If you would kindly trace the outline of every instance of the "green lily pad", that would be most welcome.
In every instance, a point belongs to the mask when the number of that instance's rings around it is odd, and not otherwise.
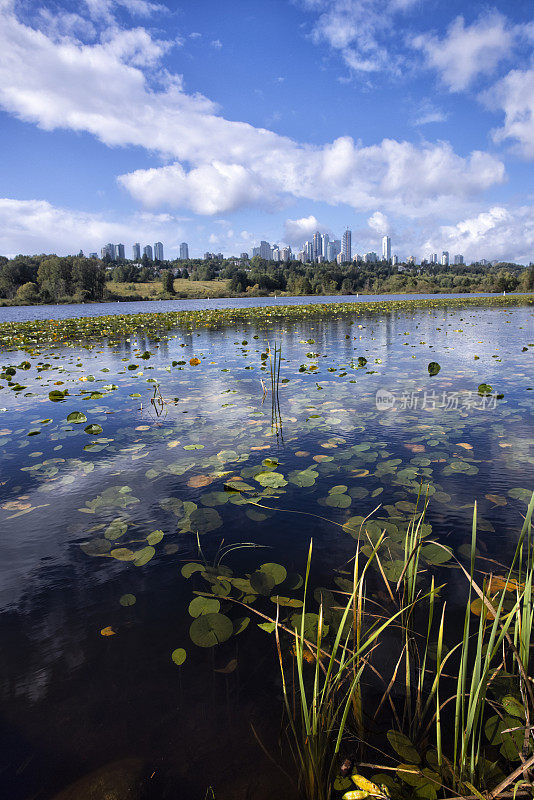
[[[225,615],[218,613],[209,613],[195,618],[190,627],[190,637],[195,644],[201,647],[212,647],[229,639],[233,633],[233,625],[231,620]]]
[[[190,523],[192,530],[197,531],[200,535],[219,528],[222,524],[222,519],[216,509],[211,507],[196,508],[190,515]]]
[[[187,657],[186,649],[181,648],[177,648],[172,652],[171,657],[172,661],[178,666],[181,666],[185,661]]]
[[[190,615],[195,618],[207,614],[215,614],[219,612],[220,608],[220,603],[218,599],[199,596],[197,596],[190,602],[188,610]]]
[[[284,479],[283,475],[277,472],[271,471],[261,473],[254,478],[264,487],[279,488],[286,486],[288,482]]]
[[[125,607],[133,606],[136,602],[136,598],[135,595],[127,593],[127,594],[122,595],[119,600],[120,604]]]
[[[273,580],[275,585],[282,583],[287,577],[287,572],[284,566],[276,563],[265,563],[260,566],[259,570],[264,573],[270,576]]]
[[[100,425],[96,424],[90,424],[84,428],[84,432],[90,435],[95,435],[99,434],[103,432],[103,428]]]
[[[155,548],[149,545],[135,552],[134,566],[143,566],[147,564],[152,558],[155,554]]]
[[[389,730],[387,733],[387,737],[390,744],[397,754],[406,762],[413,764],[419,764],[421,759],[419,754],[408,737],[401,733],[395,730]]]
[[[205,565],[194,562],[189,562],[182,567],[181,572],[184,578],[188,578],[196,572],[200,572],[204,571]]]
[[[164,538],[164,534],[162,530],[157,530],[150,533],[146,538],[149,545],[154,545],[159,543]]]
[[[71,412],[67,417],[67,422],[69,423],[78,424],[87,422],[87,416],[81,412]]]
[[[430,362],[428,365],[428,372],[430,376],[435,376],[439,373],[441,369],[440,365],[436,362]]]

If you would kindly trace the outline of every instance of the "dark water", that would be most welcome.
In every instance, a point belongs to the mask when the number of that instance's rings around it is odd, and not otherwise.
[[[532,308],[490,309],[482,308],[405,312],[261,327],[251,322],[223,329],[176,330],[159,342],[133,337],[118,344],[45,348],[38,353],[3,353],[4,366],[30,361],[31,369],[16,371],[23,392],[1,391],[0,610],[1,781],[10,800],[49,799],[75,779],[104,764],[135,755],[150,766],[155,797],[204,798],[207,787],[214,786],[217,799],[289,797],[286,785],[255,742],[250,722],[269,747],[275,747],[280,719],[280,686],[272,637],[258,628],[254,614],[221,598],[221,610],[239,628],[238,618],[251,617],[247,628],[215,648],[199,647],[191,641],[189,605],[197,592],[211,588],[197,575],[182,577],[181,568],[198,557],[196,530],[206,559],[212,563],[221,544],[250,542],[265,548],[232,550],[223,561],[240,578],[271,561],[302,575],[311,536],[314,540],[313,584],[331,586],[354,552],[354,538],[339,525],[372,513],[380,520],[411,514],[421,480],[431,488],[428,515],[434,537],[456,550],[467,540],[474,499],[479,503],[479,549],[496,558],[513,549],[528,491],[534,487],[533,369],[534,319]],[[263,398],[261,379],[269,385],[269,371],[261,369],[268,342],[282,344],[280,415],[273,415],[270,392]],[[260,507],[222,489],[230,478],[239,477],[261,494]],[[263,479],[259,470],[267,457],[280,462],[268,468],[279,477]],[[48,392],[69,387],[69,396],[60,404],[49,401]],[[253,605],[264,613],[275,613],[267,595]],[[170,658],[176,647],[188,652],[180,668]],[[481,382],[492,386],[492,396],[483,400],[476,390]],[[68,424],[68,413],[82,411],[88,422]],[[159,385],[164,406],[151,404],[155,383]],[[428,362],[439,362],[440,374],[429,377]],[[84,433],[87,423],[102,426],[102,433]],[[458,578],[450,578],[449,590],[454,601]],[[135,605],[120,605],[126,594],[135,596]],[[284,594],[299,595],[284,583]]]
[[[55,319],[101,316],[116,314],[126,314],[175,312],[187,310],[245,308],[282,305],[288,305],[372,302],[382,300],[429,299],[446,297],[453,298],[463,298],[466,294],[403,294],[397,295],[389,294],[387,295],[353,295],[281,297],[222,298],[206,299],[184,299],[153,301],[142,301],[82,304],[0,307],[0,322]],[[469,297],[483,297],[492,295],[480,293],[469,295]]]

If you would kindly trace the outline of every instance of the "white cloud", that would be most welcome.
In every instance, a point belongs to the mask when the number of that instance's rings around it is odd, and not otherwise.
[[[222,118],[215,104],[202,95],[186,93],[181,75],[171,75],[160,67],[160,59],[173,44],[153,38],[144,28],[111,29],[95,44],[82,44],[71,38],[54,39],[18,21],[8,0],[0,0],[0,106],[23,120],[37,124],[46,130],[63,129],[89,132],[108,146],[140,146],[175,162],[159,168],[138,170],[120,177],[120,183],[140,201],[152,208],[164,205],[190,209],[200,214],[226,213],[244,206],[279,207],[292,197],[348,205],[361,210],[398,209],[400,197],[405,215],[420,216],[442,209],[478,193],[505,180],[504,166],[496,157],[477,150],[465,157],[458,156],[447,142],[413,144],[389,139],[368,147],[346,135],[322,146],[300,143],[262,128]]]
[[[496,11],[482,16],[471,25],[466,26],[463,16],[457,17],[450,25],[445,36],[440,39],[437,35],[425,33],[412,38],[411,45],[425,54],[427,65],[436,70],[447,87],[454,92],[465,90],[478,76],[492,74],[501,60],[510,55],[514,44],[515,33],[503,16]]]
[[[211,41],[211,46],[217,49],[223,48],[222,47],[222,42],[218,39]]]
[[[379,71],[398,71],[403,60],[394,44],[398,39],[398,31],[397,16],[410,10],[419,0],[301,0],[301,5],[311,12],[319,15],[312,28],[311,37],[315,43],[321,45],[325,43],[340,54],[345,64],[355,73],[371,73]]]
[[[376,211],[367,221],[369,226],[370,227],[379,234],[382,235],[389,233],[390,227],[389,219],[380,211]]]
[[[54,252],[60,254],[77,253],[81,248],[86,253],[97,251],[107,242],[123,242],[129,255],[131,244],[135,241],[152,243],[159,239],[165,242],[168,253],[177,246],[186,230],[179,219],[169,214],[156,214],[140,213],[123,222],[110,220],[108,215],[91,213],[57,207],[44,200],[17,200],[9,198],[0,198],[0,254],[11,256],[20,253]],[[62,249],[58,252],[58,242]]]
[[[298,219],[286,219],[284,226],[284,240],[291,245],[300,245],[307,240],[318,230],[325,231],[325,227],[321,225],[315,216],[312,215]]]
[[[440,123],[447,120],[448,116],[443,110],[437,107],[432,103],[428,101],[424,101],[420,106],[412,125],[419,126],[434,123]]]
[[[439,252],[444,249],[452,253],[461,253],[469,260],[476,260],[480,258],[515,261],[528,264],[534,257],[534,206],[523,206],[512,210],[499,206],[494,206],[488,210],[461,221],[454,225],[441,226],[439,236],[427,240],[423,248],[423,252]]]
[[[512,70],[490,90],[484,93],[481,97],[488,106],[495,109],[503,109],[505,116],[504,125],[494,133],[494,138],[499,142],[508,139],[515,141],[521,154],[528,158],[534,158],[534,68],[523,70]]]
[[[115,17],[113,13],[116,7],[124,7],[132,16],[149,17],[156,13],[166,12],[168,8],[158,3],[154,3],[147,0],[84,0],[90,15],[92,19],[96,20],[113,21]]]

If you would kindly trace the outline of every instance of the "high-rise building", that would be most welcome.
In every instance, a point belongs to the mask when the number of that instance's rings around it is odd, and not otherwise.
[[[382,239],[382,260],[387,261],[387,263],[391,263],[391,238],[386,235]]]
[[[107,256],[111,260],[115,260],[115,245],[111,243],[107,243],[104,247],[101,248],[101,256],[103,260]]]
[[[464,264],[464,259],[463,255],[459,254],[455,254],[457,255],[454,255],[454,263],[455,265],[459,265]]]
[[[247,252],[242,252],[240,255],[240,259],[246,261],[250,260],[249,259],[249,256]],[[186,246],[187,248],[187,245]]]
[[[268,241],[261,240],[260,242],[259,253],[260,257],[265,260],[271,260],[271,247]]]
[[[394,254],[392,257],[392,264],[396,266],[399,262],[398,255]]]
[[[115,251],[116,259],[119,259],[124,260],[125,258],[125,248],[124,244],[120,243],[115,246]]]
[[[441,265],[444,266],[448,266],[449,264],[449,252],[443,250],[441,260]]]
[[[288,246],[280,248],[280,260],[284,262],[289,262],[291,259],[292,255],[291,248]]]
[[[314,241],[310,240],[306,242],[305,243],[303,249],[305,253],[306,257],[306,261],[313,261],[314,259],[314,253],[313,242]]]
[[[154,245],[154,259],[157,261],[163,261],[164,259],[163,248],[163,244],[160,242],[156,242]]]
[[[272,249],[271,250],[271,260],[277,262],[281,261],[280,255],[280,251],[277,245],[273,245]]]
[[[144,257],[146,255],[149,260],[152,261],[153,259],[153,253],[151,245],[146,245],[143,249],[143,253]]]
[[[322,246],[322,236],[317,230],[313,235],[313,256],[314,260],[318,260],[319,256],[323,255]]]
[[[180,257],[179,255],[180,260],[188,260],[189,258],[189,254],[188,245],[185,241],[180,244]]]
[[[324,256],[325,260],[329,260],[328,257],[328,247],[330,242],[328,234],[322,234],[322,255]]]
[[[96,252],[91,252],[88,257],[92,259],[97,259],[98,257]]]
[[[376,263],[378,260],[378,256],[376,252],[372,251],[367,253],[363,256],[364,263]]]
[[[132,257],[134,261],[140,261],[141,257],[141,253],[140,244],[138,243],[134,243],[132,247]]]
[[[342,262],[351,261],[352,255],[351,230],[347,229],[343,234],[342,239],[341,251],[342,257]]]

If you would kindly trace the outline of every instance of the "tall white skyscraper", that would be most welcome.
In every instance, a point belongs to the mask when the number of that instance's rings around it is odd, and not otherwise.
[[[184,242],[180,244],[180,259],[183,260],[187,260],[189,259],[189,255],[188,244]]]
[[[449,264],[449,252],[447,251],[443,251],[442,253],[441,262],[442,266],[448,266]]]
[[[322,239],[321,235],[318,231],[313,234],[313,254],[314,260],[318,260],[319,256],[323,255],[322,246]]]
[[[329,239],[329,235],[327,234],[322,234],[322,255],[324,256],[325,260],[328,260],[328,248],[330,240]]]
[[[261,240],[260,243],[259,254],[261,258],[267,260],[271,260],[271,247],[268,241]]]
[[[390,237],[386,235],[382,239],[382,260],[387,261],[389,264],[391,261],[391,241]]]
[[[160,242],[156,242],[154,245],[154,259],[158,261],[163,261],[164,259],[163,248],[163,244]]]
[[[331,262],[335,261],[341,249],[341,244],[339,240],[334,240],[329,242],[326,255],[326,259]]]
[[[342,257],[342,261],[351,261],[352,255],[351,230],[347,229],[343,234],[342,239],[341,253]]]
[[[139,243],[135,243],[132,247],[132,256],[134,261],[140,261],[141,257],[141,252],[140,245]]]
[[[146,245],[143,249],[143,255],[146,255],[149,260],[152,261],[153,259],[153,253],[151,245]]]

